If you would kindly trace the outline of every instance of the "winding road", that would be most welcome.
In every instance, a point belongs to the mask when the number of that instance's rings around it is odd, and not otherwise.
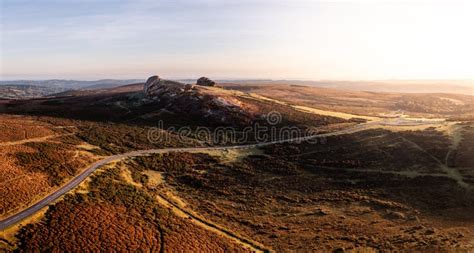
[[[177,148],[169,148],[133,151],[122,154],[110,156],[94,163],[71,180],[52,193],[48,195],[36,203],[17,213],[0,221],[0,230],[4,230],[9,227],[17,223],[34,214],[77,186],[99,168],[109,163],[131,157],[142,156],[153,154],[159,154],[173,152],[189,152],[210,151],[214,151],[232,149],[246,149],[266,146],[280,143],[304,141],[316,138],[321,138],[351,133],[365,130],[376,123],[371,121],[370,123],[362,124],[347,128],[342,130],[324,134],[318,134],[304,137],[253,144],[233,146],[203,147]]]
[[[189,152],[210,151],[214,151],[232,149],[245,149],[261,147],[275,144],[291,142],[305,141],[317,138],[322,138],[353,133],[369,129],[369,128],[389,123],[387,119],[379,121],[371,121],[367,123],[360,124],[330,133],[312,135],[303,137],[252,144],[232,146],[202,147],[178,148],[170,148],[143,150],[134,151],[108,157],[94,163],[54,192],[48,195],[36,203],[15,214],[0,221],[0,230],[4,230],[12,225],[16,224],[47,206],[66,193],[70,191],[77,186],[100,167],[112,162],[131,157],[144,156],[152,154],[159,154],[173,152]],[[391,122],[398,125],[401,122]]]

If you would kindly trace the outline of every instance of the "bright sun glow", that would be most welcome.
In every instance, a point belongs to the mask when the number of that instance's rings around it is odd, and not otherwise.
[[[113,77],[141,77],[157,72],[172,78],[206,75],[218,78],[284,78],[307,79],[473,79],[474,53],[474,34],[471,30],[474,19],[472,1],[351,1],[347,2],[289,1],[222,1],[201,0],[191,1],[118,1],[111,5],[109,1],[98,1],[30,2],[2,1],[1,56],[1,79],[66,77],[87,79]]]

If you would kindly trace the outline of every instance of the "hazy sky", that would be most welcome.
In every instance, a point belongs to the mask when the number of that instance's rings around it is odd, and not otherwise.
[[[472,27],[474,23],[474,1],[322,1],[232,0],[109,1],[69,0],[43,1],[1,0],[1,79],[37,79],[60,78],[88,79],[107,78],[144,78],[155,73],[167,78],[193,78],[204,75],[214,78],[362,79],[474,79],[474,37]]]

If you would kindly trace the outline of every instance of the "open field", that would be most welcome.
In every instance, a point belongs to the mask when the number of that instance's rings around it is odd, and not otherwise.
[[[45,141],[41,138],[51,138],[60,134],[61,131],[50,124],[39,121],[33,118],[15,116],[1,115],[1,130],[0,155],[1,168],[0,175],[0,192],[3,194],[0,202],[0,215],[3,216],[8,213],[33,201],[38,197],[53,189],[50,179],[45,171],[37,170],[26,164],[22,164],[17,158],[17,155],[23,154],[25,156],[39,154],[37,149],[33,146]]]
[[[130,86],[123,90],[86,92],[77,96],[12,102],[0,107],[8,126],[24,118],[43,129],[35,135],[21,137],[11,130],[0,146],[4,165],[1,172],[4,216],[24,208],[57,189],[95,161],[107,161],[116,156],[115,162],[101,168],[63,199],[53,202],[45,215],[36,218],[34,223],[24,226],[12,240],[11,232],[2,240],[8,248],[26,252],[47,245],[48,250],[75,250],[126,249],[172,252],[183,251],[243,252],[274,250],[278,252],[295,250],[308,251],[344,249],[429,251],[473,250],[474,220],[472,214],[474,181],[473,164],[471,157],[474,135],[472,123],[443,120],[459,113],[423,112],[398,113],[387,106],[396,95],[383,94],[384,101],[374,107],[374,113],[367,113],[359,106],[368,101],[352,98],[341,107],[328,106],[327,100],[300,101],[302,95],[290,93],[283,99],[278,98],[281,86],[269,97],[216,88],[205,88],[210,94],[240,103],[245,110],[225,115],[236,121],[229,125],[240,131],[248,119],[266,126],[284,127],[293,126],[300,130],[316,128],[321,136],[316,143],[298,142],[254,145],[255,140],[249,138],[243,143],[202,142],[192,135],[179,139],[175,132],[164,132],[167,141],[150,142],[148,132],[158,121],[163,120],[167,127],[197,126],[216,127],[219,123],[198,115],[183,117],[181,111],[208,104],[188,104],[195,99],[184,98],[174,103],[184,107],[176,111],[161,102],[140,104],[140,94]],[[276,110],[282,118],[274,126],[262,116]],[[232,145],[251,144],[242,149],[233,147],[213,149],[216,145]],[[462,98],[447,97],[446,101],[462,106]],[[199,147],[185,152],[166,148]],[[213,103],[210,110],[222,113]],[[367,93],[367,99],[375,98]]]
[[[288,85],[282,84],[278,85],[222,84],[225,88],[230,89],[253,93],[263,96],[299,106],[305,106],[330,111],[334,111],[359,115],[380,116],[386,116],[390,117],[397,116],[403,113],[413,116],[428,117],[441,117],[456,120],[474,120],[474,101],[473,96],[465,95],[435,93],[431,94],[401,93],[384,93],[357,91],[352,91],[313,87],[300,85]]]
[[[20,116],[0,115],[0,144],[19,141],[27,139],[36,138],[40,138],[54,135],[54,129],[51,125],[35,120],[32,116],[31,118],[27,117]]]
[[[420,150],[412,149],[410,157],[418,157],[423,160],[408,159],[395,165],[385,153],[378,151],[381,147],[400,145],[400,149],[413,148],[411,143],[390,141],[391,136],[380,136],[381,131],[371,131],[359,133],[375,147],[360,154],[358,146],[334,150],[335,155],[327,155],[333,152],[324,145],[278,145],[266,147],[264,155],[250,155],[240,163],[221,163],[219,159],[197,154],[163,155],[137,159],[137,165],[130,164],[129,168],[135,168],[138,172],[153,168],[162,172],[166,187],[170,187],[188,207],[208,219],[242,235],[255,240],[277,251],[285,251],[291,249],[333,250],[339,247],[348,249],[369,250],[426,250],[471,249],[473,217],[468,216],[458,217],[458,213],[470,213],[474,196],[441,169],[433,169],[437,164],[429,165],[430,157]],[[316,156],[320,153],[332,158],[324,167]],[[413,141],[423,146],[423,133]],[[328,139],[327,146],[336,141],[345,142],[350,140]],[[456,215],[448,216],[449,210],[458,210]],[[373,137],[385,140],[373,144]],[[349,135],[340,138],[361,138]],[[433,183],[439,187],[433,188]]]
[[[40,120],[33,120],[27,121],[26,127],[22,130],[22,118],[18,117],[2,116],[9,118],[6,121],[20,131],[32,131],[35,133],[20,139],[16,135],[6,136],[4,141],[0,143],[0,160],[2,164],[0,174],[0,192],[3,194],[0,202],[0,211],[2,217],[29,205],[57,187],[80,171],[85,166],[96,159],[94,155],[78,146],[83,143],[81,140],[71,136],[71,128],[61,128]],[[43,128],[37,131],[30,128],[28,123]]]
[[[18,146],[13,148],[0,148],[1,152],[0,159],[1,166],[0,179],[0,191],[2,196],[0,206],[1,216],[3,216],[7,213],[33,201],[38,196],[40,196],[45,193],[52,190],[52,186],[48,183],[48,177],[45,173],[28,171],[17,165],[11,157],[16,153],[21,152],[30,151],[32,150],[27,147]]]
[[[180,217],[167,207],[162,205],[144,190],[127,183],[120,175],[119,167],[113,167],[97,173],[89,183],[89,193],[85,194],[78,193],[70,196],[59,202],[47,212],[43,222],[27,226],[19,233],[19,252],[28,252],[39,247],[49,250],[83,251],[92,250],[147,250],[157,252],[174,252],[194,250],[202,250],[216,252],[250,252],[246,248],[235,243],[221,235],[207,231],[184,217]],[[97,243],[87,243],[93,240]]]
[[[139,159],[137,171],[141,173],[152,168],[162,171],[164,180],[194,210],[212,221],[251,238],[255,238],[263,244],[279,251],[298,248],[331,249],[335,247],[382,250],[408,249],[427,250],[470,249],[474,217],[469,216],[474,199],[471,191],[474,186],[462,172],[466,169],[448,163],[454,153],[470,153],[470,146],[459,144],[468,142],[473,137],[467,134],[473,127],[466,125],[440,125],[439,128],[416,129],[402,128],[395,132],[379,129],[328,138],[324,144],[311,145],[305,144],[298,145],[278,144],[265,148],[264,154],[247,153],[248,157],[231,163],[201,155],[164,155]],[[449,216],[451,210],[457,211]],[[194,156],[194,162],[188,161]]]
[[[5,141],[0,143],[0,160],[2,164],[0,174],[0,188],[2,196],[0,203],[0,217],[6,217],[34,203],[47,194],[53,191],[79,173],[87,166],[100,159],[105,155],[139,149],[145,149],[168,146],[182,146],[176,138],[167,138],[171,142],[150,143],[147,138],[147,128],[122,125],[114,125],[105,123],[87,122],[57,118],[45,117],[37,117],[30,120],[32,125],[37,125],[43,127],[44,131],[39,131],[30,138],[19,138],[15,135],[5,135]],[[8,124],[17,125],[16,129],[21,129],[22,116],[2,115]],[[28,122],[29,117],[25,117]]]

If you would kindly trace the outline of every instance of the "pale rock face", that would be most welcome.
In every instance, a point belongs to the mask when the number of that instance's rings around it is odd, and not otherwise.
[[[213,102],[218,105],[221,106],[231,108],[239,108],[243,105],[242,104],[239,100],[233,98],[227,97],[228,98],[220,97],[216,97]]]
[[[251,116],[242,109],[243,104],[236,98],[226,95],[225,93],[219,94],[218,90],[214,90],[210,92],[205,88],[199,86],[212,86],[216,83],[207,78],[200,78],[197,85],[188,84],[162,79],[156,75],[148,78],[144,86],[144,93],[149,102],[159,103],[165,109],[170,112],[185,115],[193,115],[202,118],[206,118],[214,122],[219,122],[229,124],[241,124],[250,120]]]
[[[150,76],[144,86],[144,92],[147,97],[156,97],[160,96],[165,93],[169,94],[174,96],[184,91],[185,87],[185,84],[173,81],[161,79],[159,76]]]
[[[155,85],[161,80],[158,75],[154,75],[156,76],[152,76],[148,78],[145,84],[144,89],[145,94],[147,93],[150,87]]]

